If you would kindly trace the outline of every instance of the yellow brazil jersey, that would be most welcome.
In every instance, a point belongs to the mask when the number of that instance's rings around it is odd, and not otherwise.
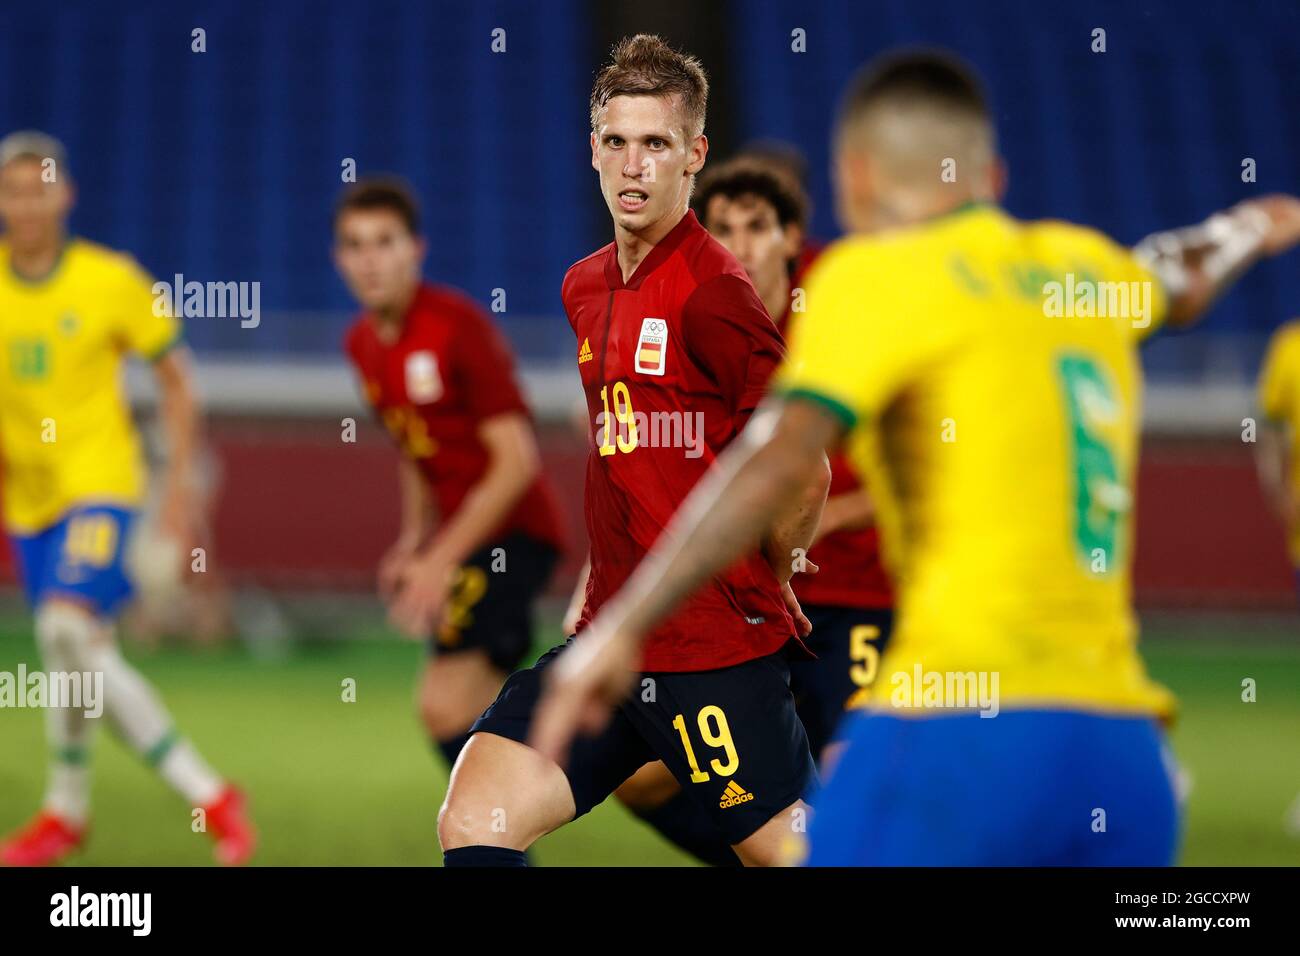
[[[82,240],[69,240],[51,274],[39,281],[27,281],[12,271],[7,245],[0,239],[0,478],[6,527],[13,533],[28,534],[44,529],[77,503],[137,504],[143,492],[145,476],[137,437],[131,420],[121,375],[124,355],[129,351],[149,359],[160,356],[178,339],[179,325],[169,314],[155,314],[151,280],[130,257]]]
[[[1093,230],[1058,222],[1020,223],[994,206],[972,205],[936,220],[872,237],[852,237],[836,243],[820,258],[806,282],[806,311],[797,317],[778,388],[825,403],[850,426],[845,449],[875,502],[884,558],[898,588],[897,624],[872,693],[873,707],[954,706],[952,696],[929,696],[933,688],[961,692],[982,674],[1000,707],[1055,707],[1166,715],[1174,704],[1168,692],[1148,679],[1136,649],[1136,627],[1130,601],[1134,480],[1138,440],[1140,380],[1136,341],[1163,321],[1167,298],[1158,282],[1123,249]]]
[[[1300,453],[1296,453],[1297,444],[1300,440],[1300,321],[1294,321],[1280,328],[1270,343],[1259,381],[1258,404],[1266,417],[1289,429],[1293,446],[1290,464],[1289,481],[1294,494],[1300,495]],[[1289,547],[1292,561],[1300,567],[1300,526],[1292,532]]]

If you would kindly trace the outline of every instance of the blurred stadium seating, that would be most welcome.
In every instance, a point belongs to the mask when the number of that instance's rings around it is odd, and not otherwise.
[[[595,0],[447,4],[310,2],[98,3],[70,0],[52,7],[9,5],[0,10],[0,131],[37,126],[65,139],[80,192],[74,228],[87,237],[132,252],[156,276],[261,283],[262,320],[256,329],[223,319],[192,319],[186,333],[199,358],[225,483],[218,510],[217,548],[234,581],[277,587],[366,588],[373,562],[397,525],[392,462],[375,432],[353,447],[339,442],[340,418],[361,413],[337,350],[350,305],[329,259],[331,206],[345,158],[355,158],[359,172],[396,171],[424,196],[429,275],[459,285],[487,306],[502,288],[507,308],[497,316],[520,354],[561,488],[578,489],[583,450],[565,419],[576,394],[572,336],[559,308],[559,282],[568,264],[609,238],[588,160],[586,100],[592,70],[609,38],[629,26]],[[702,54],[716,82],[710,120],[716,157],[755,139],[783,139],[806,151],[816,235],[834,237],[826,141],[835,97],[855,65],[897,42],[939,43],[963,52],[989,77],[1010,174],[1007,207],[1021,217],[1059,216],[1099,226],[1125,242],[1265,191],[1300,191],[1300,125],[1286,121],[1300,81],[1300,18],[1287,4],[1194,5],[1155,12],[1138,3],[1051,10],[1029,1],[733,2],[703,14],[727,25]],[[1138,597],[1148,604],[1286,605],[1293,592],[1280,537],[1255,489],[1250,450],[1238,437],[1269,330],[1300,311],[1300,274],[1265,263],[1193,334],[1160,337],[1149,347],[1148,446],[1140,483]],[[576,491],[567,502],[578,548],[582,537]],[[794,29],[805,29],[811,55],[790,52]],[[659,13],[668,22],[692,5],[670,0]],[[193,29],[205,29],[207,53],[191,52]],[[1097,27],[1106,29],[1107,52],[1089,49]],[[506,30],[506,53],[490,49],[495,28]],[[1255,160],[1258,183],[1241,181],[1246,158]]]

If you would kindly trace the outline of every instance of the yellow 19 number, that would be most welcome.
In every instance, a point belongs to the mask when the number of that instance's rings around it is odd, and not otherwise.
[[[618,451],[625,453],[633,451],[638,445],[638,435],[628,386],[622,381],[613,384],[612,390],[613,400],[613,422],[611,416],[609,396],[610,386],[604,386],[601,390],[601,397],[604,411],[600,433],[602,440],[598,450],[601,456],[613,455]],[[613,426],[616,420],[618,427]]]
[[[699,711],[697,722],[702,739],[708,746],[724,750],[725,762],[715,758],[710,761],[711,768],[717,775],[725,777],[733,776],[739,768],[739,756],[724,712],[717,705],[709,705]],[[679,732],[691,772],[691,783],[701,783],[710,780],[709,773],[700,770],[687,730],[684,715],[678,713],[671,724]]]

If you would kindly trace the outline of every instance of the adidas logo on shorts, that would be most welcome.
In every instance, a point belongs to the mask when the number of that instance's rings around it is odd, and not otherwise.
[[[754,800],[754,795],[748,792],[733,780],[729,782],[720,800],[719,806],[724,809]]]

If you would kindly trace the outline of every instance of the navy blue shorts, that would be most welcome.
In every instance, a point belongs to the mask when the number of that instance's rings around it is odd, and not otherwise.
[[[1145,717],[1108,716],[1072,711],[1004,710],[990,719],[974,714],[908,718],[862,711],[851,716],[847,730],[848,746],[819,795],[809,838],[809,866],[1159,866],[1172,865],[1177,845],[1178,817],[1171,776],[1173,768],[1156,721]]]
[[[816,660],[798,659],[791,661],[791,686],[798,713],[806,728],[812,753],[820,761],[824,746],[840,738],[836,731],[844,722],[845,712],[864,705],[878,676],[880,658],[888,645],[893,626],[893,611],[889,609],[869,609],[824,605],[803,605],[802,610],[812,624],[812,632],[804,642],[817,656]]]
[[[545,590],[559,556],[553,545],[521,533],[515,533],[485,545],[467,559],[459,570],[448,603],[447,621],[428,642],[432,654],[451,654],[472,650],[483,650],[498,669],[507,673],[519,666],[532,646],[534,638],[533,610],[535,601]]]
[[[796,714],[789,686],[790,669],[783,651],[718,670],[679,673],[643,672],[629,698],[616,709],[608,726],[600,734],[575,740],[566,771],[576,806],[575,819],[600,803],[645,763],[662,760],[686,792],[707,814],[731,846],[741,842],[816,786],[816,772],[804,729]],[[546,668],[573,642],[574,638],[546,652],[532,668],[518,671],[508,678],[495,701],[470,729],[526,743]],[[802,819],[791,824],[801,830]]]
[[[112,616],[134,591],[126,567],[127,541],[136,515],[133,510],[106,505],[86,505],[72,508],[57,522],[32,535],[13,535],[17,568],[28,603],[34,608],[47,598],[62,596],[86,605],[102,616]]]

